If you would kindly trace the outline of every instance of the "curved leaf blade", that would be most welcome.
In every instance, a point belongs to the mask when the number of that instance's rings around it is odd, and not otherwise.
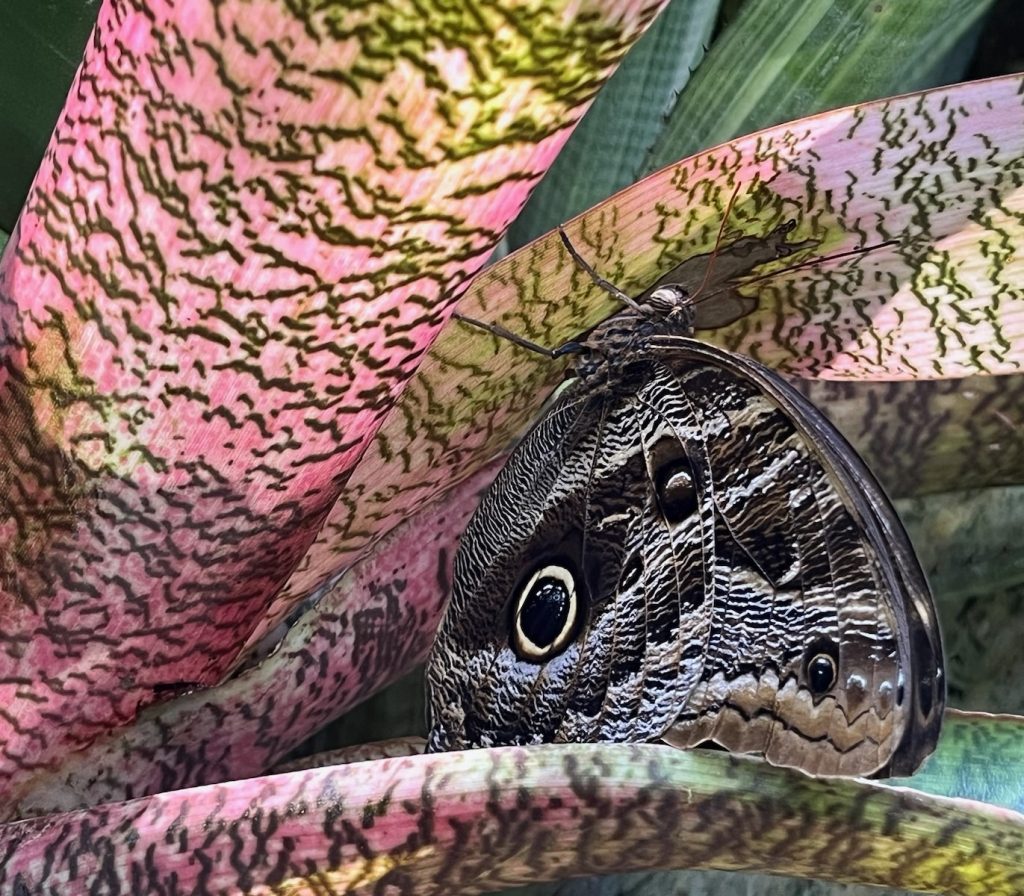
[[[992,5],[992,0],[926,0],[909,4],[879,4],[870,0],[748,0],[718,39],[672,111],[658,141],[645,161],[647,170],[653,170],[688,154],[752,131],[828,109],[937,86],[943,74],[935,65],[971,35]]]
[[[739,290],[758,304],[757,311],[728,326],[699,335],[802,377],[872,380],[985,376],[1024,370],[1024,255],[1016,248],[1024,199],[1015,174],[1024,163],[1024,113],[1024,78],[1011,76],[840,110],[757,134],[695,156],[647,178],[586,213],[567,228],[573,241],[603,276],[636,295],[679,262],[713,249],[732,191],[738,191],[727,226],[732,237],[737,229],[758,239],[787,219],[799,222],[791,240],[818,240],[814,254],[837,253],[892,237],[899,245],[786,271]],[[560,366],[457,322],[444,332],[365,456],[287,591],[303,595],[362,551],[377,531],[386,531],[460,476],[503,449],[528,424],[561,374]],[[556,346],[574,338],[611,312],[614,306],[574,265],[553,233],[496,263],[475,280],[459,307],[468,317],[495,321],[541,345]]]
[[[422,893],[482,892],[505,885],[617,870],[663,867],[756,869],[959,894],[1014,895],[1024,890],[1024,816],[1008,810],[857,781],[822,781],[736,757],[679,751],[656,745],[550,745],[398,758],[212,786],[0,827],[0,887],[33,894],[55,884],[84,891],[103,880],[140,891],[205,889],[226,892],[374,892],[390,886]]]
[[[719,0],[671,0],[607,82],[525,206],[509,228],[508,241],[516,248],[576,215],[653,170],[647,160],[666,123],[667,116],[706,50],[720,6]]]
[[[133,718],[143,705],[224,679],[249,636],[256,640],[291,608],[274,597],[309,545],[361,453],[448,315],[452,302],[482,263],[604,77],[657,10],[657,2],[483,3],[469,11],[443,3],[361,6],[226,2],[104,2],[77,79],[0,267],[0,601],[5,620],[0,636],[0,792]]]
[[[149,707],[129,726],[112,730],[82,750],[64,754],[46,770],[8,782],[8,796],[0,805],[0,821],[35,816],[147,794],[257,775],[263,773],[318,729],[425,659],[447,597],[451,566],[460,533],[499,467],[493,465],[478,472],[383,540],[375,553],[355,566],[284,632],[270,654],[222,684]]]

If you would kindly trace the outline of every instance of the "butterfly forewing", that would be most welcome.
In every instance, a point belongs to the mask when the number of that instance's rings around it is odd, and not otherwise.
[[[456,559],[453,593],[428,663],[432,750],[557,741],[666,741],[684,747],[707,741],[820,775],[910,774],[934,748],[945,700],[941,647],[932,598],[903,528],[875,479],[830,423],[780,377],[753,361],[679,335],[690,309],[671,307],[672,290],[601,325],[586,340],[591,359],[510,457],[466,530]]]
[[[712,607],[709,550],[713,550],[711,495],[703,489],[703,507],[685,496],[685,477],[694,475],[678,429],[643,403],[670,398],[650,382],[635,395],[568,389],[507,462],[464,534],[457,557],[452,597],[437,637],[428,669],[433,723],[431,741],[433,749],[542,741],[651,740],[664,731],[699,678]],[[537,569],[567,568],[577,581],[579,629],[563,650],[541,660],[522,655],[510,634],[521,593]],[[676,478],[659,491],[652,457]],[[681,503],[666,508],[666,495],[682,496]],[[688,439],[697,443],[697,431],[691,423]]]

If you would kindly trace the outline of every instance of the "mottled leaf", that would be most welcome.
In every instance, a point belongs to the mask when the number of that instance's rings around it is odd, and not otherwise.
[[[396,414],[381,433],[373,455],[368,455],[356,472],[330,526],[325,529],[309,562],[292,582],[293,596],[310,594],[324,578],[347,564],[376,532],[385,531],[502,448],[536,411],[547,385],[559,377],[558,369],[491,337],[458,323],[436,344],[423,373],[407,392]],[[506,325],[551,346],[600,316],[603,306],[595,301],[584,278],[574,270],[551,241],[541,242],[496,265],[475,284],[466,304],[474,303],[481,317],[488,308],[494,317],[501,308],[517,308],[503,317]],[[857,121],[870,121],[879,116],[897,119],[920,102],[953,108],[950,95],[959,97],[956,114],[968,114],[973,89],[964,87],[951,94],[944,92],[843,113]],[[663,226],[672,209],[661,188],[654,206],[666,216],[643,215],[639,200],[629,200],[632,191],[623,194],[638,229],[657,220]],[[1019,102],[1019,79],[1009,79],[973,87],[989,99],[976,101],[982,109],[998,95]],[[851,285],[875,281],[863,279],[863,268],[871,256],[826,265],[825,273],[834,279],[845,271]],[[938,249],[916,244],[912,228],[900,253],[916,253],[921,266],[930,266]],[[817,281],[808,281],[805,270],[788,273],[793,301],[802,300],[799,283],[815,294]],[[749,336],[748,318],[731,328],[706,335],[732,340]],[[594,239],[603,232],[620,241],[633,230],[591,229],[588,215],[580,229]],[[977,237],[977,228],[956,218],[949,218],[955,236],[934,235],[943,246],[953,240],[961,225]],[[838,304],[830,329],[857,326]],[[668,172],[635,188],[642,197],[650,184],[660,188],[678,172]],[[1015,287],[1008,285],[998,303],[1012,317]],[[882,354],[882,369],[903,364],[906,354]],[[977,165],[979,184],[998,178],[998,168],[984,169]],[[752,153],[771,143],[764,136],[740,145]],[[782,317],[797,337],[806,317]],[[230,706],[243,708],[250,702],[259,705],[258,688],[256,698],[232,697]],[[307,624],[317,629],[316,617],[328,604],[311,607]],[[194,753],[186,750],[180,764],[190,776]],[[883,305],[893,297],[880,288],[871,300]],[[275,750],[293,733],[273,732]],[[209,735],[200,726],[191,742],[201,745]],[[143,753],[154,735],[142,733],[138,747]],[[594,221],[613,216],[612,209],[597,209]],[[1007,362],[1017,364],[1020,351],[1012,345]],[[949,294],[931,293],[938,310]],[[256,768],[272,751],[263,751],[249,768]],[[709,224],[701,232],[711,242],[716,238]],[[984,279],[972,295],[984,298]],[[935,349],[935,340],[924,342],[923,353]],[[915,352],[920,347],[916,337],[908,343]],[[835,373],[833,360],[821,373]],[[219,695],[207,694],[210,703],[219,702]],[[339,706],[347,699],[338,693],[335,705]],[[624,252],[621,264],[634,257]],[[833,115],[823,120],[835,127]],[[755,283],[754,298],[762,283]],[[280,722],[267,722],[268,730]],[[292,674],[281,669],[284,679]],[[901,338],[896,330],[889,337]],[[176,781],[183,773],[174,771]],[[860,302],[855,293],[850,301]]]
[[[978,801],[1024,813],[1024,716],[998,716],[950,711],[944,720],[942,735],[936,752],[919,773],[911,778],[890,780],[886,786],[905,786],[928,793]]]
[[[343,579],[323,593],[314,607],[286,628],[271,655],[217,687],[185,695],[144,710],[132,725],[99,738],[84,750],[64,754],[50,770],[10,781],[8,798],[0,804],[0,820],[39,815],[159,792],[258,775],[327,723],[425,658],[446,600],[456,542],[483,490],[497,472],[497,464],[482,470],[384,539],[375,553],[352,568]],[[361,731],[350,741],[366,738]]]
[[[975,714],[952,712],[947,715],[937,752],[914,778],[904,783],[920,791],[980,800],[1024,812],[1024,788],[1021,784],[1021,775],[1024,770],[1024,719],[1011,717],[997,718]],[[742,875],[688,871],[649,871],[635,874],[616,874],[548,885],[538,885],[514,891],[517,896],[651,896],[715,896],[719,894],[750,893],[759,896],[788,896],[795,893],[810,896],[839,892],[845,896],[884,896],[895,891],[870,887],[830,886],[822,883],[802,882],[748,873]],[[892,781],[889,786],[899,786],[901,782]]]
[[[641,868],[692,867],[772,871],[973,896],[1010,896],[1024,891],[1024,815],[1009,810],[858,781],[824,781],[726,754],[685,752],[658,745],[549,745],[396,758],[222,784],[0,827],[0,888],[26,894],[42,893],[53,886],[84,892],[100,887],[138,892],[317,893],[375,892],[476,893],[518,883]]]
[[[730,200],[725,243],[744,233],[756,243],[785,221],[797,222],[789,242],[817,244],[785,260],[790,269],[740,288],[739,294],[707,295],[706,309],[745,297],[757,309],[726,327],[699,335],[802,377],[854,380],[924,380],[1013,373],[1024,369],[1024,256],[1017,248],[1024,201],[1024,79],[1012,76],[841,110],[763,132],[695,156],[653,175],[586,213],[567,227],[572,240],[603,276],[636,294],[687,258],[692,282],[699,286],[708,260],[697,257],[715,247]],[[285,593],[305,594],[415,507],[507,445],[534,415],[562,372],[555,363],[456,322],[445,331],[361,463]],[[557,346],[600,320],[615,306],[569,259],[556,235],[551,234],[497,263],[476,279],[459,307],[468,316],[494,321],[542,345]],[[833,256],[885,240],[895,243],[863,254]],[[793,269],[792,263],[827,254],[830,260]],[[992,416],[981,416],[978,428],[994,426]]]
[[[890,496],[901,497],[982,486],[1024,482],[1024,375],[998,376],[977,375],[960,379],[878,382],[795,380],[795,384],[838,426],[885,485]]]
[[[709,44],[720,4],[718,0],[671,0],[648,31],[639,41],[604,87],[508,231],[507,241],[517,248],[653,171],[648,158],[657,138],[666,129],[668,116]]]
[[[969,55],[960,48],[972,44],[977,25],[993,0],[920,0],[914,3],[880,5],[869,0],[749,0],[711,44],[708,34],[718,5],[698,0],[673,0],[603,90],[509,231],[508,242],[515,249],[650,172],[683,156],[746,133],[828,109],[960,81]],[[954,53],[958,63],[944,64]]]
[[[451,304],[487,256],[603,79],[658,9],[658,2],[492,2],[469,7],[409,2],[365,5],[104,0],[86,56],[0,266],[0,629],[0,794],[165,697],[223,680],[248,636],[256,640],[291,608],[273,598],[311,543],[362,451],[450,312]]]

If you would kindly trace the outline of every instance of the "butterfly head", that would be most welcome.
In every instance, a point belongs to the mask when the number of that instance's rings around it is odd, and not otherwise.
[[[651,291],[641,302],[640,309],[645,316],[659,323],[661,331],[686,336],[692,335],[695,324],[695,311],[693,302],[687,290],[680,285],[668,284]]]

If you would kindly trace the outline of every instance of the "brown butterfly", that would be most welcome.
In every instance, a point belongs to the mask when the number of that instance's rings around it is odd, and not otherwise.
[[[668,276],[634,300],[597,276],[562,234],[566,248],[593,279],[621,299],[627,309],[594,329],[584,340],[547,354],[574,354],[569,383],[512,454],[465,531],[455,563],[453,593],[429,659],[430,750],[548,742],[663,741],[685,747],[707,742],[820,775],[910,775],[935,748],[945,702],[942,650],[933,600],[906,533],[877,481],[832,424],[780,376],[752,360],[691,339],[697,307],[679,277]],[[744,258],[740,240],[723,251],[724,258]]]

